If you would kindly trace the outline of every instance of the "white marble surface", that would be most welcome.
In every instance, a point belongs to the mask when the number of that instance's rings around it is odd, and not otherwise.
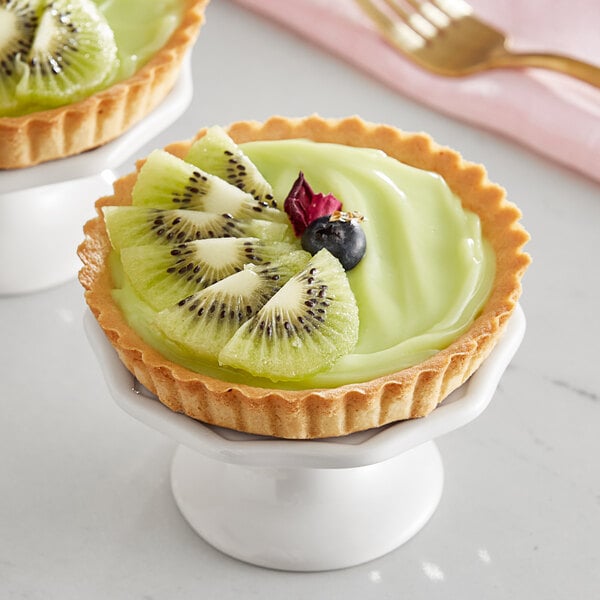
[[[347,570],[316,573],[276,572],[244,564],[215,551],[191,530],[175,507],[168,479],[175,443],[124,414],[110,398],[82,326],[84,310],[81,289],[76,280],[38,294],[0,298],[0,598],[48,600],[233,598],[416,599],[594,598],[600,588],[600,434],[599,318],[600,187],[504,140],[449,119],[410,102],[277,27],[223,0],[213,3],[193,57],[195,99],[183,118],[138,153],[190,135],[200,126],[246,118],[264,118],[272,114],[341,116],[357,113],[367,119],[431,133],[440,142],[460,149],[466,158],[487,164],[491,179],[502,184],[521,208],[533,241],[527,246],[535,261],[526,275],[522,302],[529,326],[524,341],[488,409],[473,423],[439,439],[446,477],[442,501],[430,522],[414,539],[381,559]]]

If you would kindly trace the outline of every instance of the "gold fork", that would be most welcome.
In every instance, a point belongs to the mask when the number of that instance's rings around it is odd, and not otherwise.
[[[533,67],[554,70],[571,76],[600,88],[600,68],[570,57],[546,53],[517,53],[506,48],[507,40],[505,35],[474,17],[472,7],[463,0],[404,0],[405,10],[397,0],[365,0],[355,0],[372,20],[387,41],[422,67],[444,76],[462,76],[489,69],[520,67]]]

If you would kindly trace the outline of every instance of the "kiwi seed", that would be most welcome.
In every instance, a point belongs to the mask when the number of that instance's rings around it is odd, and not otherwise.
[[[0,64],[3,72],[8,72],[15,77],[14,85],[15,105],[32,109],[49,108],[78,100],[107,84],[118,68],[117,50],[114,34],[100,10],[92,0],[56,0],[33,3],[27,0],[8,0],[0,10],[0,20],[12,10],[16,23],[11,37],[0,53]]]

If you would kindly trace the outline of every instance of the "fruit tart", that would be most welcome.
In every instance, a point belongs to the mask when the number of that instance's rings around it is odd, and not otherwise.
[[[113,195],[97,201],[97,217],[87,223],[79,254],[83,264],[79,277],[89,307],[127,368],[169,408],[204,422],[251,433],[294,439],[339,436],[406,419],[426,416],[477,369],[499,339],[517,303],[529,257],[522,250],[529,236],[519,223],[520,211],[506,199],[504,189],[489,182],[483,167],[466,162],[455,151],[437,145],[425,134],[406,133],[390,126],[367,123],[357,117],[333,120],[313,116],[299,119],[273,117],[264,122],[236,122],[225,129],[216,126],[200,131],[194,138],[151,153],[134,172],[115,182]]]
[[[0,0],[0,169],[20,168],[79,153],[99,146],[119,136],[153,110],[166,96],[176,81],[182,60],[197,36],[208,0],[159,0],[152,3],[138,0]]]

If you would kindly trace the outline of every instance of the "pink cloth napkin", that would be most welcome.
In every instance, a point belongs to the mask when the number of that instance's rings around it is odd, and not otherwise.
[[[404,95],[449,115],[507,136],[534,150],[600,182],[600,90],[571,78],[539,69],[490,71],[460,79],[436,76],[416,66],[385,43],[369,23],[353,0],[235,0],[240,4],[280,23],[376,77]],[[470,0],[476,15],[506,32],[510,32],[511,47],[521,50],[560,52],[600,65],[600,2],[596,0],[480,0]]]

